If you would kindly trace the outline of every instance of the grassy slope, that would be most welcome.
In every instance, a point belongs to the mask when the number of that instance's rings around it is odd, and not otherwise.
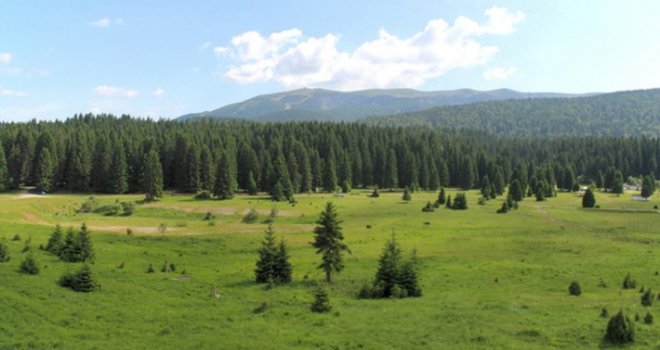
[[[410,204],[400,202],[400,193],[384,193],[377,199],[368,198],[366,191],[343,197],[327,195],[299,195],[296,207],[280,204],[275,230],[287,240],[294,269],[294,283],[268,290],[252,282],[256,254],[265,226],[262,222],[274,204],[263,198],[240,196],[230,201],[193,201],[187,196],[167,196],[162,202],[139,206],[132,217],[112,217],[74,212],[86,196],[56,195],[43,198],[20,198],[15,194],[0,195],[0,235],[10,239],[18,232],[24,240],[8,242],[13,260],[0,266],[0,308],[4,322],[0,323],[0,347],[39,348],[274,348],[467,348],[521,349],[536,348],[593,348],[599,346],[607,321],[599,316],[602,306],[613,314],[620,308],[645,316],[637,291],[621,291],[620,283],[628,271],[642,284],[660,293],[659,214],[579,209],[581,198],[568,193],[541,203],[526,199],[519,210],[505,215],[494,214],[501,200],[492,200],[485,206],[476,205],[477,192],[468,193],[469,211],[453,211],[442,208],[433,213],[421,213],[422,206],[437,194],[415,193]],[[85,295],[61,288],[55,283],[62,273],[79,268],[37,250],[35,254],[43,269],[40,275],[28,277],[17,272],[25,239],[31,236],[34,248],[46,242],[55,222],[78,226],[84,221],[92,228],[97,260],[93,268],[102,285],[102,291]],[[312,289],[323,274],[315,268],[319,260],[308,243],[312,240],[311,228],[325,202],[334,201],[344,222],[345,239],[354,253],[346,258],[346,268],[331,287],[332,314],[320,315],[309,312]],[[415,247],[421,259],[422,298],[399,300],[356,300],[355,295],[362,284],[373,279],[381,249],[394,230],[406,254]],[[599,192],[596,199],[603,209],[651,209],[658,201],[648,203],[630,202],[628,194],[619,198]],[[660,322],[650,326],[638,322],[636,345],[640,348],[660,348]],[[177,264],[177,274],[144,273],[150,262],[159,270],[166,259]],[[263,213],[258,224],[241,224],[242,215],[253,206]],[[583,296],[569,297],[566,289],[573,278],[582,284]],[[101,202],[142,199],[138,196],[99,196]],[[214,226],[202,219],[207,210],[215,213]],[[209,298],[210,286],[218,287],[219,299]],[[270,307],[263,313],[252,312],[265,301]],[[660,300],[649,309],[660,318]],[[161,222],[169,227],[163,235],[155,231]],[[183,268],[191,276],[187,281],[177,277]],[[126,226],[137,232],[132,237],[124,234]],[[597,287],[601,279],[608,283],[606,288]],[[124,269],[115,267],[124,261]]]

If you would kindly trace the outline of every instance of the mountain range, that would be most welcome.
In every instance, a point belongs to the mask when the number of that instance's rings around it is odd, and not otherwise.
[[[210,111],[188,114],[178,118],[184,120],[203,117],[218,118],[243,119],[259,121],[292,121],[309,120],[332,121],[353,121],[376,115],[388,115],[421,111],[440,106],[469,104],[478,102],[517,99],[557,98],[576,97],[585,95],[553,93],[528,93],[505,89],[482,91],[467,89],[425,92],[409,89],[379,89],[345,92],[322,89],[304,89],[257,96],[241,102],[235,103]]]

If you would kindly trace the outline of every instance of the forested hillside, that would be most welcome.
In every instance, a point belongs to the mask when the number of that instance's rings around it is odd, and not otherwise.
[[[543,140],[492,137],[480,132],[418,128],[383,127],[357,123],[327,123],[313,122],[264,124],[249,122],[201,120],[188,122],[143,120],[124,117],[80,115],[63,122],[41,122],[1,124],[0,129],[0,182],[5,189],[31,184],[47,192],[61,190],[111,193],[146,192],[170,189],[188,193],[207,190],[219,195],[239,190],[292,193],[309,191],[317,188],[332,192],[340,187],[377,186],[384,188],[417,188],[434,189],[445,186],[479,189],[487,176],[496,193],[501,191],[511,178],[518,178],[526,184],[534,179],[562,188],[580,176],[585,181],[594,180],[599,185],[616,170],[625,177],[660,173],[660,142],[657,138],[593,137],[565,137]],[[658,128],[657,123],[646,128]]]
[[[483,102],[466,105],[437,107],[425,111],[381,117],[372,117],[367,120],[370,124],[396,126],[428,126],[455,129],[473,129],[497,135],[524,137],[576,136],[584,135],[601,136],[632,136],[645,135],[655,137],[660,136],[660,89],[652,89],[607,94],[585,97],[513,100]]]

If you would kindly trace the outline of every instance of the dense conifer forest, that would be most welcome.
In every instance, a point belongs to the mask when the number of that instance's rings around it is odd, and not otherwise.
[[[442,187],[483,188],[485,181],[493,193],[501,193],[511,180],[518,179],[524,190],[533,183],[545,183],[547,188],[572,189],[577,182],[594,184],[600,188],[612,188],[614,178],[640,177],[660,173],[660,140],[652,137],[617,137],[567,136],[544,139],[493,136],[481,131],[433,129],[426,127],[375,126],[361,123],[327,123],[317,122],[261,123],[242,121],[195,120],[186,122],[108,116],[78,115],[63,122],[4,123],[0,127],[0,181],[4,190],[30,185],[47,192],[60,191],[114,193],[146,192],[150,197],[159,197],[163,189],[187,193],[207,191],[221,198],[229,198],[237,191],[270,193],[277,200],[292,199],[293,193],[336,190],[376,186],[382,189],[403,188],[436,190]]]

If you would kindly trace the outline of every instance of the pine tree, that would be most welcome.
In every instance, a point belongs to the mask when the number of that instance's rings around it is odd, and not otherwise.
[[[291,282],[292,270],[292,266],[289,261],[289,257],[287,251],[287,246],[283,239],[280,242],[278,251],[276,259],[275,279],[277,283],[287,283]]]
[[[595,206],[596,200],[593,192],[591,188],[588,188],[584,194],[582,200],[582,207],[585,208],[592,208]]]
[[[454,201],[451,208],[457,210],[463,210],[468,209],[467,201],[465,193],[461,192],[456,194]]]
[[[452,207],[452,200],[451,195],[448,195],[447,198],[446,204],[446,208],[451,209]]]
[[[100,288],[100,286],[92,272],[91,268],[88,264],[84,264],[80,270],[75,273],[71,274],[66,274],[61,277],[59,281],[60,285],[78,292],[91,292],[96,290]]]
[[[110,183],[112,179],[110,175],[111,165],[111,159],[112,151],[110,146],[110,142],[107,136],[103,135],[97,139],[94,151],[91,174],[92,184],[95,191],[102,192],[110,192]]]
[[[122,144],[120,141],[115,143],[113,150],[111,162],[111,167],[109,171],[111,177],[110,179],[110,192],[120,194],[128,192],[128,167],[124,149]]]
[[[36,184],[37,188],[41,191],[48,192],[54,187],[54,180],[55,164],[52,163],[52,157],[49,150],[47,148],[42,150],[39,159],[37,163],[36,174]]]
[[[321,262],[318,267],[324,270],[326,277],[326,282],[330,283],[332,279],[332,273],[342,271],[344,267],[342,253],[345,251],[351,252],[343,241],[344,238],[336,210],[332,202],[328,202],[324,210],[316,222],[318,226],[314,228],[315,239],[312,243],[313,247],[317,248],[317,253],[322,255]]]
[[[20,265],[19,271],[24,274],[37,275],[41,269],[31,253],[28,253],[25,259]]]
[[[514,179],[509,186],[509,194],[513,200],[517,202],[522,201],[523,197],[523,194],[522,189],[520,183],[518,179]]]
[[[278,253],[275,241],[275,235],[271,224],[269,224],[264,237],[261,248],[258,249],[259,259],[257,262],[255,272],[255,279],[257,283],[274,283],[276,278],[275,276]]]
[[[379,265],[374,282],[374,286],[378,297],[388,297],[392,296],[393,291],[399,282],[401,273],[400,268],[401,250],[393,235],[392,238],[387,242],[379,259]]]
[[[211,153],[207,147],[202,147],[200,155],[199,178],[199,186],[201,190],[212,191],[215,183],[216,170],[216,166]],[[256,181],[254,185],[256,189]],[[254,183],[254,176],[252,180]]]
[[[257,184],[254,178],[252,171],[251,170],[248,174],[248,179],[247,186],[246,191],[247,189],[248,194],[252,195],[256,195],[258,193],[258,189]]]
[[[10,257],[7,243],[5,239],[1,239],[3,240],[0,240],[0,263],[10,261],[11,257]]]
[[[46,251],[47,251],[55,255],[59,256],[64,246],[64,238],[62,232],[61,225],[57,224],[55,229],[51,235],[47,243],[46,247]]]
[[[536,187],[535,193],[536,201],[544,201],[545,199],[544,183],[542,183],[542,184]]]
[[[622,171],[617,170],[614,172],[614,176],[611,188],[611,192],[617,194],[623,194],[624,190],[623,184],[624,186],[623,176],[621,172]]]
[[[446,196],[444,188],[441,188],[438,196],[437,203],[440,205],[444,205],[447,199],[446,200]]]
[[[607,326],[605,338],[613,344],[623,344],[631,342],[634,342],[635,334],[635,330],[634,323],[628,317],[623,314],[623,311],[621,311],[610,319]]]
[[[146,193],[146,201],[152,201],[161,198],[163,189],[163,178],[162,167],[159,158],[158,153],[153,149],[145,156],[143,180],[143,188]]]
[[[492,191],[488,175],[484,175],[482,179],[481,188],[481,193],[483,197],[487,199],[487,200],[491,198],[491,195]]]
[[[411,257],[406,261],[402,264],[399,283],[402,289],[405,290],[405,295],[408,297],[420,297],[422,294],[422,292],[418,282],[417,263],[416,251],[413,250]]]
[[[0,192],[3,192],[10,188],[11,184],[7,162],[5,155],[4,148],[2,145],[2,142],[0,142]]]
[[[475,182],[476,178],[476,174],[474,172],[474,164],[473,160],[470,156],[466,156],[463,160],[461,164],[461,170],[460,185],[463,190],[468,190],[474,187]]]
[[[334,154],[331,150],[326,160],[323,172],[323,187],[325,192],[329,192],[331,193],[336,191],[337,185],[337,179],[335,167],[336,167]]]
[[[384,186],[392,191],[398,184],[398,167],[396,154],[394,150],[390,149],[387,156],[385,173],[383,174],[384,178]]]
[[[642,181],[641,196],[644,198],[648,198],[652,197],[655,190],[655,187],[654,180],[652,180],[651,176],[645,176]]]
[[[89,232],[85,223],[83,223],[79,232],[77,236],[76,243],[79,248],[77,249],[80,253],[80,257],[78,261],[84,262],[88,262],[93,263],[95,259],[95,254],[93,246]]]
[[[229,160],[226,154],[222,153],[217,164],[215,183],[213,194],[220,200],[232,199],[234,194],[232,186],[230,169]]]
[[[69,190],[87,192],[91,190],[91,172],[92,168],[91,159],[91,155],[87,147],[87,142],[79,137],[78,139],[70,144],[68,154],[68,162],[69,160],[68,173],[66,179]]]
[[[402,200],[408,202],[411,200],[411,196],[410,189],[406,186],[404,189],[403,195],[402,196]]]
[[[319,313],[325,313],[331,311],[332,307],[329,301],[329,294],[326,286],[322,284],[319,284],[316,289],[314,295],[314,300],[311,306],[311,311]]]

